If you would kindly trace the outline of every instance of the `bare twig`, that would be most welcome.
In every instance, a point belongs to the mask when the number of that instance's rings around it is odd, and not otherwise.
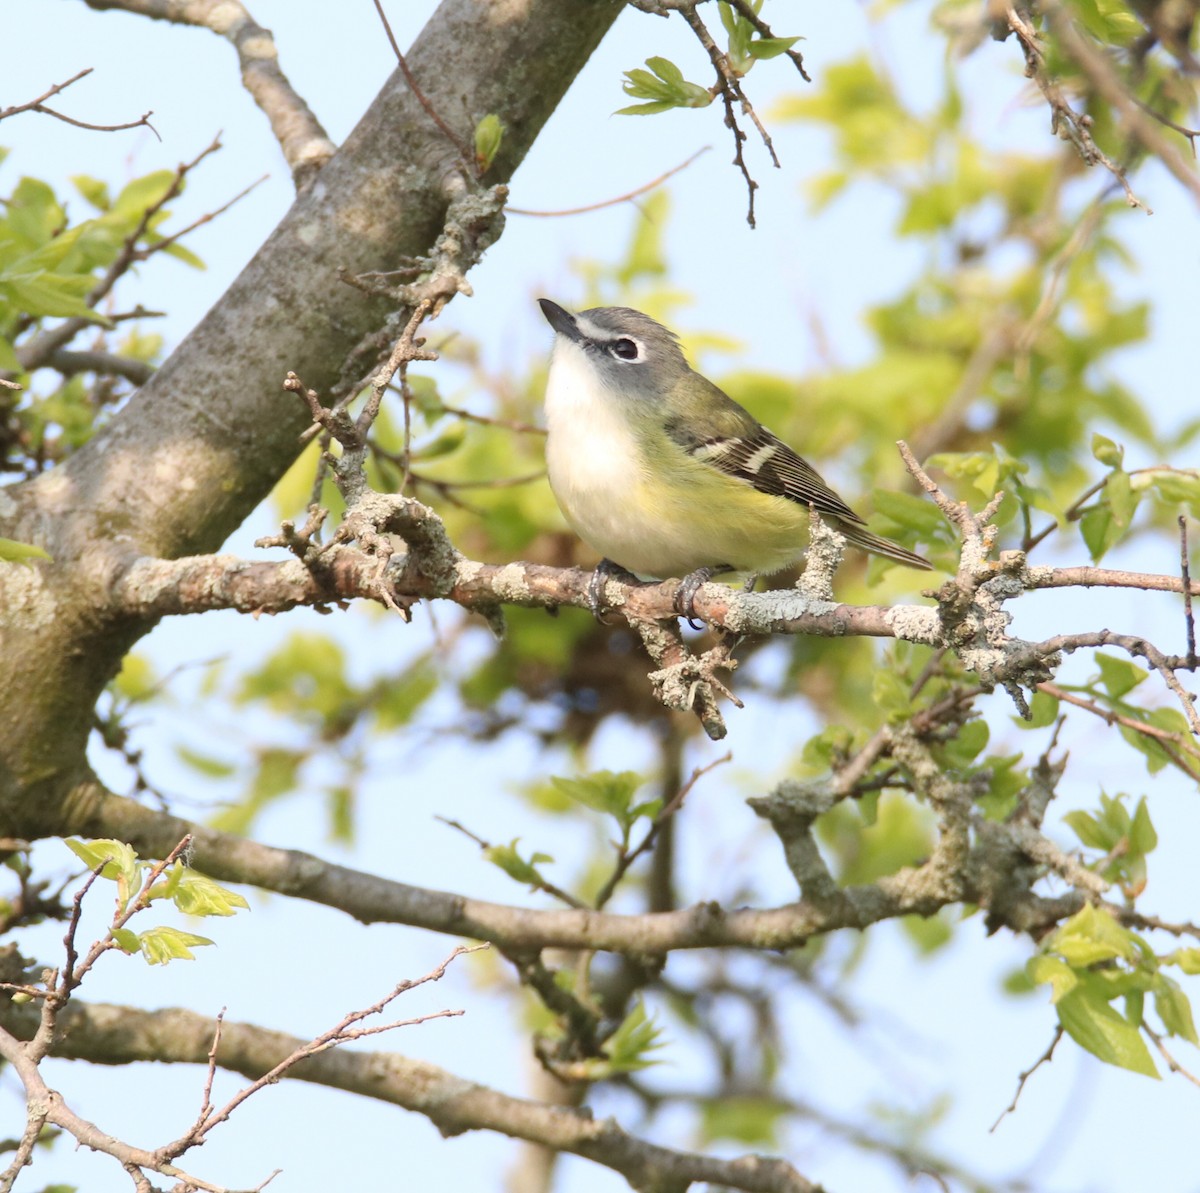
[[[1179,515],[1178,520],[1180,536],[1181,585],[1184,597],[1187,652],[1186,657],[1189,668],[1195,669],[1197,665],[1195,623],[1193,614],[1192,595],[1192,586],[1190,581],[1187,522],[1186,515]]]
[[[484,944],[456,947],[444,960],[422,977],[402,980],[386,996],[365,1008],[348,1013],[336,1025],[312,1040],[292,1050],[290,1054],[237,1093],[217,1111],[210,1107],[206,1090],[202,1111],[192,1126],[181,1138],[157,1150],[166,1159],[173,1160],[192,1148],[203,1143],[214,1128],[229,1119],[235,1110],[265,1086],[277,1083],[287,1072],[302,1061],[351,1041],[438,1019],[461,1016],[466,1012],[459,1010],[443,1010],[386,1024],[359,1026],[368,1017],[379,1014],[401,995],[428,983],[440,981],[455,958],[488,947]],[[219,1022],[209,1057],[219,1056],[221,1027]]]
[[[1167,1048],[1160,1034],[1143,1021],[1142,1029],[1149,1036],[1166,1063],[1170,1071],[1183,1077],[1193,1085],[1200,1087],[1200,1078],[1181,1064]]]
[[[746,182],[748,190],[747,222],[753,229],[756,225],[754,210],[754,196],[759,184],[751,177],[743,152],[746,135],[739,126],[734,108],[735,102],[739,103],[742,111],[755,125],[775,167],[779,168],[780,164],[770,137],[744,92],[737,74],[727,56],[716,44],[703,21],[696,12],[694,6],[684,6],[679,10],[706,52],[717,75],[717,80],[710,89],[710,93],[721,97],[725,110],[724,122],[734,136],[735,146],[734,164],[738,167]]]
[[[467,149],[461,140],[443,120],[423,92],[412,73],[399,47],[385,13],[380,0],[374,0],[374,4],[405,80],[413,94],[432,121],[456,150],[464,169],[473,176],[475,172],[472,166],[473,156]]]
[[[1019,1074],[1017,1089],[1010,1104],[1001,1113],[990,1129],[991,1134],[995,1132],[1003,1118],[1015,1111],[1022,1092],[1028,1080],[1042,1065],[1050,1062],[1054,1052],[1064,1033],[1063,1027],[1059,1024],[1055,1029],[1051,1042],[1043,1054],[1035,1061],[1031,1067]]]
[[[668,170],[649,182],[623,194],[606,200],[577,207],[559,210],[535,210],[506,206],[505,213],[545,218],[568,216],[587,213],[630,201],[656,188],[669,179],[687,168],[712,147],[704,146],[681,163]]]
[[[121,131],[143,126],[149,128],[159,141],[162,139],[148,119],[154,112],[149,111],[135,121],[111,125],[104,125],[87,122],[66,115],[45,106],[45,101],[91,73],[94,69],[89,67],[82,70],[64,82],[53,86],[35,99],[22,104],[11,106],[0,110],[0,120],[28,111],[36,112],[47,115],[73,126],[93,131]]]

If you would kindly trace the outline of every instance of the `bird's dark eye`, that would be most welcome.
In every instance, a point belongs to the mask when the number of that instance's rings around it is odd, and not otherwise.
[[[639,346],[634,340],[627,338],[620,338],[611,343],[610,350],[613,355],[622,360],[629,361],[636,360],[639,354]]]

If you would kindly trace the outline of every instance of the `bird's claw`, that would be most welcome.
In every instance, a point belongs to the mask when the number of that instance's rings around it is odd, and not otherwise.
[[[673,604],[676,613],[686,619],[690,627],[697,630],[703,628],[703,623],[698,621],[694,605],[694,601],[699,589],[713,577],[720,569],[702,567],[690,573],[682,579],[674,595]]]
[[[605,557],[598,565],[591,576],[586,592],[588,607],[597,621],[601,621],[608,607],[605,603],[606,587],[608,579],[617,579],[627,583],[631,582],[636,583],[638,578],[624,568]]]

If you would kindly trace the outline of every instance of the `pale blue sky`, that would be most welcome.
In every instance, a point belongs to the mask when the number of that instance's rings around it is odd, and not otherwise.
[[[675,58],[693,78],[703,76],[704,60],[678,24],[627,12],[579,80],[513,181],[513,204],[550,210],[622,194],[710,143],[713,147],[677,184],[668,240],[675,283],[695,296],[688,327],[724,330],[745,345],[744,364],[800,373],[817,362],[806,315],[817,308],[840,358],[859,359],[869,346],[858,313],[897,290],[921,261],[916,245],[896,243],[888,198],[869,186],[818,220],[808,216],[799,188],[829,160],[825,137],[799,126],[772,128],[785,168],[774,172],[757,146],[749,151],[759,182],[759,231],[745,227],[744,192],[717,109],[640,120],[618,117],[621,72],[655,52]],[[1039,1185],[1059,1193],[1122,1193],[1140,1187],[1178,1193],[1197,1188],[1188,1135],[1197,1093],[1176,1078],[1158,1083],[1104,1069],[1069,1047],[1027,1087],[1019,1112],[993,1136],[986,1132],[1023,1070],[1044,1049],[1054,1022],[1041,997],[1017,1003],[997,998],[997,981],[1027,950],[1004,936],[986,939],[974,920],[952,951],[918,964],[893,932],[878,932],[850,994],[881,1018],[860,1037],[845,1037],[811,1000],[788,1009],[797,1044],[794,1089],[849,1114],[872,1096],[917,1107],[945,1088],[958,1097],[936,1143],[979,1171],[1010,1174],[1036,1159]],[[56,101],[65,112],[101,122],[133,119],[152,107],[162,144],[143,131],[103,136],[28,114],[0,126],[0,142],[14,150],[0,170],[0,191],[26,172],[60,185],[79,171],[119,182],[194,156],[221,130],[226,149],[197,175],[177,209],[181,223],[220,203],[268,170],[272,180],[190,242],[210,268],[201,276],[160,257],[145,267],[140,301],[172,312],[161,328],[173,342],[209,307],[287,208],[292,188],[264,121],[239,85],[232,49],[211,34],[88,9],[80,0],[3,0],[7,47],[2,104],[21,102],[87,65],[96,73]],[[452,942],[393,927],[365,929],[326,909],[256,898],[253,913],[201,928],[220,943],[195,962],[152,971],[114,956],[87,984],[86,997],[154,1006],[180,1004],[310,1034],[444,956]],[[547,765],[529,740],[515,737],[471,754],[454,743],[388,744],[362,804],[361,845],[349,859],[323,841],[323,814],[315,799],[290,801],[260,824],[262,840],[311,849],[416,883],[460,886],[482,896],[515,902],[524,895],[432,816],[454,815],[496,840],[517,835],[555,855],[562,875],[587,851],[578,829],[544,828],[508,792],[509,784]],[[474,1134],[443,1143],[423,1119],[341,1095],[282,1086],[257,1097],[189,1163],[207,1178],[250,1187],[280,1165],[273,1191],[301,1193],[346,1185],[499,1189],[512,1146],[497,1137]],[[478,339],[495,365],[521,367],[550,337],[531,299],[542,292],[572,302],[571,258],[611,259],[623,249],[635,214],[627,206],[569,220],[515,218],[472,278],[475,299],[455,302],[441,321]],[[735,764],[697,789],[684,824],[689,898],[734,888],[739,867],[754,865],[775,899],[794,897],[774,843],[740,801],[784,773],[793,749],[813,727],[802,707],[755,707],[729,716]],[[1124,285],[1158,299],[1152,343],[1123,354],[1118,366],[1165,424],[1195,410],[1194,319],[1200,303],[1194,209],[1165,172],[1149,167],[1137,183],[1157,215],[1129,214],[1123,227],[1143,268]],[[335,6],[295,0],[264,0],[251,9],[276,35],[284,69],[340,142],[393,66],[369,0]],[[466,1018],[413,1029],[384,1043],[519,1095],[526,1088],[526,1046],[462,963],[451,980],[402,1009],[466,1006]],[[150,1147],[182,1130],[199,1099],[201,1072],[191,1069],[92,1070],[56,1063],[53,1074],[76,1107],[114,1133]],[[920,9],[870,33],[860,6],[804,6],[797,27],[812,74],[867,45],[884,57],[912,103],[930,103],[942,66]],[[969,66],[975,127],[1008,144],[1050,137],[1044,108],[1026,104],[1014,50],[987,43]],[[230,615],[164,625],[149,643],[163,668],[229,651],[248,661],[315,616],[300,613],[258,623]],[[1151,865],[1158,910],[1186,918],[1196,893],[1185,842],[1200,836],[1195,793],[1162,779],[1153,787],[1164,857]],[[1031,633],[1061,621],[1122,629],[1176,616],[1172,600],[1087,594],[1024,602],[1019,629]],[[935,1188],[798,1132],[791,1158],[832,1191]],[[373,617],[324,618],[367,670],[427,644],[429,619],[420,612],[412,627]],[[1117,771],[1102,752],[1106,734],[1084,722],[1072,730],[1076,800],[1093,799],[1095,788],[1150,790],[1136,766]],[[60,1148],[24,1181],[74,1180],[95,1193],[128,1187],[110,1161]],[[193,714],[186,708],[140,742],[167,789],[185,795],[196,779],[172,764],[170,742]],[[613,724],[592,748],[590,763],[615,769],[649,763],[647,745]],[[581,1161],[564,1161],[559,1190],[601,1193],[625,1188],[620,1179]],[[762,107],[800,82],[782,60],[757,68],[749,82]],[[389,5],[399,43],[406,46],[434,6],[425,0]],[[21,1104],[10,1076],[0,1082],[0,1135],[16,1133]],[[659,1078],[684,1081],[691,1064],[680,1046]],[[269,514],[234,538],[246,554]],[[56,931],[41,935],[42,959],[54,959]],[[1003,728],[1008,709],[993,697],[993,725]],[[216,738],[232,728],[191,724]],[[696,762],[722,752],[701,743]]]

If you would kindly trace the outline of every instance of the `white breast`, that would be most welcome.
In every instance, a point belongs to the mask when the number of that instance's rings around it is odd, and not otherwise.
[[[640,450],[617,404],[621,400],[607,391],[581,348],[559,336],[553,352],[546,394],[548,472],[551,487],[567,520],[584,541],[611,560],[639,571],[631,559],[641,555],[636,546],[645,532],[645,518],[641,512],[643,475]]]

